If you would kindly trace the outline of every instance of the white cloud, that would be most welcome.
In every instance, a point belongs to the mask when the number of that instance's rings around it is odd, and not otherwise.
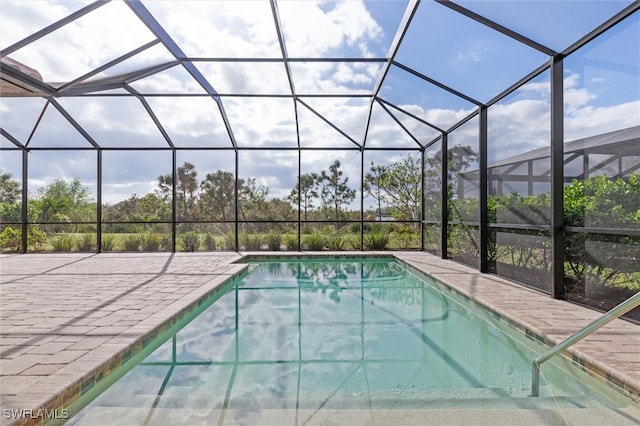
[[[129,198],[134,194],[140,197],[145,195],[145,194],[154,192],[157,188],[157,180],[152,181],[132,182],[124,184],[104,184],[102,198],[104,204],[115,204],[121,201]]]
[[[131,85],[134,89],[143,94],[159,94],[163,93],[186,94],[204,94],[206,93],[203,87],[187,73],[183,66],[179,65],[173,67],[168,70],[161,72],[140,80],[135,81]]]
[[[70,14],[72,11],[60,3],[27,1],[20,0],[16,1],[2,0],[2,24],[0,27],[0,45],[2,49],[6,48],[25,38],[35,32]]]
[[[602,107],[595,107],[587,105],[581,108],[575,109],[570,116],[565,119],[565,140],[573,140],[612,131],[640,125],[640,101],[635,101],[612,106]]]
[[[201,70],[205,77],[218,93],[225,94],[292,94],[287,77],[285,68],[282,63],[196,63],[196,67]]]
[[[223,102],[239,146],[247,147],[264,146],[281,146],[296,147],[297,143],[293,103],[291,99],[285,98],[224,98]]]
[[[475,63],[480,62],[488,51],[489,50],[485,44],[480,42],[476,42],[471,46],[471,49],[459,52],[456,57],[456,60],[460,63],[465,63],[470,62]]]
[[[188,56],[201,57],[281,57],[275,29],[275,27],[268,2],[242,1],[188,1],[174,2],[146,1],[146,6],[174,39]]]
[[[387,52],[371,52],[369,47],[372,40],[378,40],[382,35],[382,30],[378,23],[372,18],[362,1],[347,1],[336,4],[334,8],[326,12],[321,8],[327,3],[312,1],[302,1],[300,2],[283,2],[278,5],[283,24],[288,53],[292,56],[305,57],[319,57],[331,53],[339,55],[341,49],[368,57],[374,54],[383,55]]]
[[[126,5],[120,2],[110,2],[94,11],[68,24],[46,36],[13,53],[11,57],[37,70],[43,77],[43,81],[56,83],[70,81],[152,40],[152,34],[135,16]],[[53,11],[55,17],[73,12],[45,2],[24,2],[24,13],[43,13],[37,10],[42,7]],[[3,25],[15,26],[14,22],[25,19],[22,14],[3,16]]]
[[[375,81],[371,73],[366,70],[363,72],[357,72],[359,67],[353,66],[348,66],[350,65],[345,63],[341,63],[337,65],[337,69],[334,75],[336,81],[343,84],[363,85],[367,84],[372,86]]]

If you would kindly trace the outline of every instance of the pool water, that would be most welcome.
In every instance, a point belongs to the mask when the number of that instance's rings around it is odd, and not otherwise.
[[[157,348],[73,417],[71,423],[95,423],[98,418],[118,419],[124,424],[144,424],[163,423],[161,416],[170,411],[182,413],[180,419],[186,423],[220,422],[225,411],[246,412],[276,409],[305,410],[312,413],[322,410],[359,409],[368,410],[419,409],[427,407],[502,407],[507,400],[531,401],[531,362],[544,348],[451,292],[441,292],[430,277],[419,274],[392,259],[365,259],[268,261],[252,263],[248,272],[232,281],[211,301],[209,306],[180,330],[155,343]],[[569,405],[583,406],[584,398],[605,400],[601,403],[611,407],[611,391],[599,382],[585,384],[588,375],[579,372],[563,373],[568,367],[559,361],[545,366],[542,379],[542,399],[552,397],[555,405],[570,398]]]

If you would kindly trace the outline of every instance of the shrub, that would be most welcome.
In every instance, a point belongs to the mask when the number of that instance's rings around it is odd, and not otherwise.
[[[125,251],[138,251],[143,243],[143,237],[139,234],[126,234],[122,239],[123,246]]]
[[[325,238],[323,234],[316,232],[305,237],[303,245],[306,249],[314,251],[319,251],[324,249],[325,245]]]
[[[287,247],[287,250],[291,251],[298,250],[298,239],[297,234],[285,234],[284,238],[284,242]]]
[[[272,231],[267,234],[266,238],[266,242],[268,246],[269,250],[275,251],[279,251],[282,243],[282,235],[274,231]]]
[[[43,246],[47,239],[46,233],[37,226],[33,225],[35,226],[30,227],[27,234],[27,241],[28,247],[32,248],[35,250],[42,250],[42,246]]]
[[[49,242],[53,248],[53,251],[58,252],[68,252],[73,251],[75,241],[72,235],[68,234],[59,234],[49,239]]]
[[[102,234],[101,244],[102,246],[102,251],[113,251],[115,247],[116,240],[116,236],[112,234]]]
[[[379,223],[372,223],[374,224],[370,224],[368,231],[370,231],[370,233],[377,234],[385,232],[385,230],[383,224]]]
[[[199,235],[194,231],[189,231],[184,233],[180,237],[181,242],[184,251],[188,251],[193,252],[198,250],[200,246],[200,242]]]
[[[249,251],[253,251],[260,250],[261,246],[261,236],[258,234],[251,234],[244,231],[240,236],[240,245],[244,247],[245,250]]]
[[[207,233],[204,237],[204,244],[207,250],[210,251],[215,251],[216,249],[216,241],[214,235],[210,233]]]
[[[167,251],[171,251],[173,250],[172,243],[172,239],[170,235],[165,234],[161,236],[160,241],[160,245],[162,249]]]
[[[83,251],[85,252],[94,250],[95,244],[95,235],[91,233],[85,233],[80,235],[77,241],[77,246],[79,251]]]
[[[393,233],[394,240],[396,244],[394,245],[398,248],[403,249],[419,246],[419,234],[415,233],[410,227],[404,226],[399,226]]]
[[[18,230],[12,227],[5,227],[0,234],[0,248],[4,250],[15,252],[20,251],[22,246],[21,231]]]
[[[359,234],[357,235],[353,235],[349,238],[347,239],[347,243],[350,249],[355,250],[361,250],[360,240],[360,236]]]
[[[359,223],[355,222],[357,223],[352,223],[349,225],[349,229],[351,233],[356,234],[360,233],[361,228]],[[366,232],[370,231],[372,228],[372,224],[370,223],[364,223],[363,229]],[[379,226],[381,225],[375,224],[373,226]]]
[[[347,241],[345,237],[339,234],[332,234],[334,235],[329,235],[326,239],[327,245],[330,250],[344,250],[347,243]]]
[[[224,246],[225,244],[225,249],[228,250],[232,251],[236,250],[235,237],[235,233],[232,231],[230,231],[225,234]]]
[[[368,249],[379,250],[384,250],[387,246],[389,244],[390,238],[389,234],[385,232],[372,232],[365,235],[365,245]]]
[[[143,251],[153,252],[155,251],[159,251],[162,243],[162,238],[159,234],[153,233],[147,233],[142,239],[142,243]]]

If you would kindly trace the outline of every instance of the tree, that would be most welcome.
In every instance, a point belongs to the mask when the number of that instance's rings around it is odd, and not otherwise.
[[[10,173],[6,173],[2,172],[4,173],[0,173],[0,203],[4,203],[13,204],[20,200],[21,192],[21,188],[19,182],[14,179]]]
[[[183,165],[178,167],[176,171],[176,182],[177,202],[181,207],[181,217],[184,219],[191,219],[191,214],[196,206],[197,202],[197,197],[196,192],[198,188],[197,172],[193,163],[185,162]],[[172,192],[172,175],[159,175],[158,180],[159,191],[164,197],[168,197]]]
[[[288,197],[288,199],[294,206],[297,210],[299,204],[302,208],[304,213],[304,221],[307,221],[308,210],[313,208],[313,199],[318,197],[317,184],[318,186],[318,174],[313,173],[301,175],[298,184],[291,191]]]
[[[234,175],[230,172],[219,170],[214,173],[207,174],[205,178],[200,184],[201,191],[200,202],[202,210],[205,215],[207,220],[220,220],[224,221],[234,219],[235,180]]]
[[[363,188],[365,192],[376,200],[378,206],[377,209],[379,220],[382,220],[382,203],[385,190],[384,188],[385,184],[384,182],[388,172],[386,167],[381,165],[378,166],[371,162],[370,172],[366,174],[364,183],[363,184]]]
[[[478,161],[479,155],[469,146],[456,145],[448,148],[447,157],[447,178],[450,189],[457,187],[458,176],[470,166]],[[440,187],[442,168],[442,155],[441,151],[437,151],[434,155],[425,159],[426,163],[425,170],[425,184],[433,187],[433,191],[440,191]],[[438,186],[433,186],[434,182]]]
[[[171,215],[171,207],[168,201],[156,193],[148,193],[141,197],[136,194],[132,194],[129,198],[121,201],[113,205],[106,205],[103,209],[103,215],[105,220],[115,222],[142,222],[165,221],[170,219]],[[125,231],[132,228],[129,226],[112,225],[112,228],[116,228]]]
[[[275,198],[268,200],[267,204],[268,212],[268,220],[289,220],[291,221],[296,220],[296,213],[297,209],[293,210],[290,203],[284,199]]]
[[[419,220],[420,216],[421,196],[421,162],[419,157],[410,154],[398,161],[388,166],[381,182],[384,190],[383,199],[392,207],[395,217],[401,220]]]
[[[20,200],[21,198],[21,188],[19,182],[12,178],[11,173],[0,173],[0,219],[4,222],[15,222],[20,220],[21,210]]]
[[[57,179],[47,186],[39,189],[37,198],[32,202],[35,206],[37,220],[41,222],[79,222],[95,220],[95,211],[89,201],[89,193],[87,188],[83,186],[79,178],[74,178],[70,183],[62,179]]]
[[[455,145],[457,146],[450,147],[447,153],[448,181],[449,187],[451,191],[458,186],[458,181],[460,174],[468,169],[471,164],[477,163],[479,156],[470,146]]]
[[[425,156],[424,186],[425,202],[425,217],[432,220],[439,220],[440,216],[442,184],[442,170],[443,158],[441,149],[431,156]],[[458,185],[458,176],[470,166],[478,160],[478,154],[469,146],[456,145],[448,149],[447,156],[447,173],[448,185],[447,196],[449,200],[449,219],[451,219],[452,212],[457,208],[452,201],[454,197],[454,190]],[[461,216],[457,213],[456,217]]]
[[[243,179],[239,179],[238,185],[239,189],[239,210],[244,220],[265,220],[267,214],[266,201],[269,191],[266,186],[256,183],[256,179],[251,177],[244,181]]]
[[[382,204],[389,206],[394,217],[400,220],[418,220],[420,216],[422,185],[421,179],[422,173],[421,161],[419,156],[409,154],[398,161],[385,166],[371,164],[370,172],[365,177],[364,188],[366,192],[378,201],[378,215],[381,219],[383,209]]]
[[[329,168],[329,172],[322,171],[318,179],[323,206],[332,209],[334,214],[334,218],[336,222],[336,230],[338,225],[341,205],[347,204],[355,199],[356,191],[347,187],[348,177],[342,178],[343,173],[340,169],[340,163],[337,159]]]

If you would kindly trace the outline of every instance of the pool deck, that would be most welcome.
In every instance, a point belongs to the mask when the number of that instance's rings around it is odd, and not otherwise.
[[[60,409],[94,386],[96,381],[127,360],[153,336],[165,330],[197,305],[199,300],[212,293],[230,278],[242,272],[245,266],[236,262],[248,253],[212,252],[208,253],[174,253],[51,254],[0,255],[0,408],[1,424],[38,424],[42,421],[38,409]],[[498,317],[508,319],[550,342],[559,342],[600,316],[598,312],[559,300],[493,275],[481,274],[471,268],[421,252],[388,252],[327,252],[305,253],[311,255],[393,255],[414,267],[435,277],[476,303],[490,307]],[[615,320],[570,349],[574,357],[597,370],[604,380],[616,384],[637,400],[640,387],[640,326],[621,320]],[[17,421],[11,409],[33,410],[26,420]],[[285,256],[284,252],[254,254]]]

